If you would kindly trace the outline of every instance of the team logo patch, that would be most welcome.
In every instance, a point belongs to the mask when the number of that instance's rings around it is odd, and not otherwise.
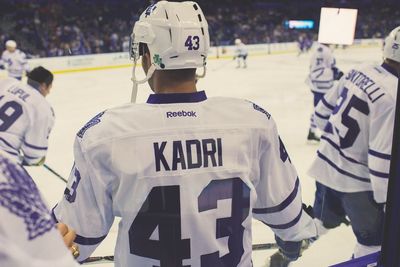
[[[396,50],[399,49],[399,44],[394,43],[392,46],[392,49]]]
[[[157,7],[154,3],[153,5],[151,5],[146,9],[145,13],[145,17],[150,16],[154,11]]]
[[[154,63],[158,65],[162,68],[165,68],[165,66],[162,61],[162,57],[161,59],[160,55],[156,54],[153,56],[153,59]]]
[[[270,113],[269,113],[261,107],[254,103],[252,103],[254,109],[266,115],[266,116],[269,120],[271,117]]]
[[[7,159],[0,159],[0,170],[2,174],[0,182],[0,205],[8,210],[15,215],[23,219],[28,235],[29,240],[32,240],[42,235],[51,230],[54,226],[54,222],[50,214],[48,209],[41,199],[37,188],[30,176],[19,166],[12,164]]]
[[[78,137],[83,138],[84,135],[87,130],[92,127],[101,122],[100,118],[104,115],[105,111],[102,112],[98,114],[94,117],[82,128],[81,128],[77,134]]]

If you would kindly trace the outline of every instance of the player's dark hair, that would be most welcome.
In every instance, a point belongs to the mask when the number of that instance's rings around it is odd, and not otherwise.
[[[28,78],[28,84],[33,81],[38,83],[40,84],[44,83],[48,86],[53,82],[53,78],[54,78],[53,74],[48,70],[41,66],[34,68],[33,70],[29,72],[27,76]]]
[[[170,79],[176,82],[182,82],[195,79],[196,72],[196,68],[192,68],[188,69],[184,69],[168,70],[162,70],[163,75],[164,74]],[[139,48],[141,55],[143,55],[150,52],[148,47],[147,44],[140,43]]]

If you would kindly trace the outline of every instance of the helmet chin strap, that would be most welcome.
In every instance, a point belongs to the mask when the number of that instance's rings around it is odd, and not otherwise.
[[[151,78],[153,74],[156,69],[156,67],[153,63],[148,70],[146,77],[143,79],[138,81],[136,77],[135,73],[137,62],[135,59],[134,64],[132,71],[132,77],[131,79],[133,83],[132,90],[131,99],[131,103],[135,103],[136,101],[138,89],[138,85],[146,82]]]
[[[201,79],[199,78],[204,78],[206,75],[206,65],[205,67],[204,65],[202,74],[198,75],[196,72],[196,80]]]

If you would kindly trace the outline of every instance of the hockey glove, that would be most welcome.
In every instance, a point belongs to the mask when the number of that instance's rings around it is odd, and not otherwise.
[[[340,78],[345,74],[337,68],[335,67],[333,67],[332,70],[333,70],[333,74],[334,80],[340,80]]]
[[[38,162],[34,163],[30,163],[26,162],[25,158],[23,159],[22,164],[24,166],[40,166],[44,164],[45,162],[45,157],[42,157]]]
[[[266,267],[285,267],[289,266],[289,265],[292,260],[288,259],[280,250],[275,253],[269,258],[269,262],[267,262]]]

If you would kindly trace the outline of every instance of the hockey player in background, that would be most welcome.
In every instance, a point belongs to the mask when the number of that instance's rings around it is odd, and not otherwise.
[[[20,81],[25,71],[26,75],[30,70],[26,57],[25,53],[18,49],[17,48],[17,43],[13,40],[9,40],[5,42],[6,50],[2,54],[0,61],[0,68],[7,69],[8,73],[8,77],[14,78]]]
[[[354,251],[354,258],[379,251],[382,241],[384,214],[389,173],[398,79],[400,71],[400,26],[392,31],[385,41],[383,54],[384,62],[380,65],[365,65],[354,68],[341,79],[338,86],[330,90],[318,104],[315,112],[317,125],[324,130],[317,156],[309,171],[309,175],[317,179],[317,187],[314,206],[314,213],[322,232],[338,226],[344,221],[346,216],[350,219],[353,231],[357,239],[357,244]]]
[[[0,266],[9,267],[77,267],[80,265],[72,258],[71,253],[77,257],[79,253],[78,247],[72,242],[75,238],[75,232],[62,224],[58,225],[58,232],[52,217],[50,211],[43,200],[35,184],[30,176],[20,165],[15,163],[3,156],[0,151],[0,262]],[[64,239],[65,245],[61,239],[60,232]],[[70,253],[65,246],[69,247]]]
[[[16,162],[25,165],[40,165],[44,163],[48,145],[48,137],[53,126],[55,117],[52,108],[45,98],[52,88],[53,74],[48,70],[42,67],[36,67],[28,75],[27,84],[11,78],[0,80],[0,149]]]
[[[76,230],[78,236],[75,241],[80,245],[80,260],[87,258],[107,235],[116,216],[121,218],[115,250],[115,266],[159,266],[163,267],[190,266],[195,267],[210,266],[251,267],[252,241],[252,217],[261,220],[274,231],[280,247],[281,262],[270,266],[285,266],[299,257],[302,240],[317,236],[316,227],[311,217],[302,210],[301,188],[296,171],[278,134],[275,122],[267,111],[248,101],[224,97],[208,98],[205,92],[196,90],[196,68],[205,68],[209,42],[208,24],[202,11],[196,2],[174,2],[160,1],[145,10],[133,27],[131,56],[135,66],[140,58],[146,78],[140,81],[136,80],[134,66],[132,79],[135,84],[148,82],[154,92],[144,104],[129,104],[101,112],[78,132],[74,146],[74,164],[64,196],[54,210],[56,218]]]
[[[234,59],[233,57],[234,61],[236,58],[237,62],[237,68],[239,68],[243,65],[243,68],[247,68],[247,62],[248,52],[246,46],[241,40],[242,39],[235,39],[235,44]],[[241,64],[242,61],[243,64]]]
[[[343,74],[336,66],[336,61],[332,52],[328,44],[316,43],[316,45],[314,48],[310,63],[310,73],[307,78],[306,81],[310,88],[313,95],[313,104],[315,108],[318,103],[325,93],[334,86],[334,81],[340,79]],[[312,141],[319,141],[320,139],[317,132],[317,128],[314,121],[315,119],[313,112],[310,119],[310,126],[307,138],[307,140]]]

